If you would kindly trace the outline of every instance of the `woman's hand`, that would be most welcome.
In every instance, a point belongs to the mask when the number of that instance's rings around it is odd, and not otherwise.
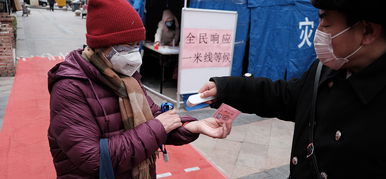
[[[181,120],[179,115],[175,113],[177,112],[174,109],[163,113],[162,113],[156,117],[161,123],[165,129],[166,133],[168,133],[173,130],[181,126],[182,126]]]
[[[201,120],[191,122],[185,125],[184,127],[193,133],[199,133],[215,138],[224,138],[228,136],[231,130],[231,123],[227,123],[221,122],[216,119],[212,117]]]

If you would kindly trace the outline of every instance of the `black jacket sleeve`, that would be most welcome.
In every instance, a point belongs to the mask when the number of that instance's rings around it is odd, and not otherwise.
[[[275,117],[289,121],[294,121],[294,116],[296,109],[297,100],[305,81],[314,78],[309,78],[309,75],[314,75],[316,67],[318,63],[315,61],[307,72],[305,72],[301,78],[287,81],[279,80],[274,82],[267,78],[257,78],[235,77],[214,77],[209,80],[215,82],[217,89],[217,94],[216,101],[210,106],[215,108],[219,107],[221,103],[225,103],[234,107],[245,113],[253,113],[263,117]]]

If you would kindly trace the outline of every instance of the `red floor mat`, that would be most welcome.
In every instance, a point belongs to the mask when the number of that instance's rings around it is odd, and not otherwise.
[[[32,57],[34,58],[23,59],[19,60],[13,85],[4,117],[3,127],[0,133],[0,178],[4,179],[41,178],[55,178],[55,174],[49,150],[47,138],[47,132],[49,121],[49,97],[47,85],[47,72],[52,66],[61,61],[57,60],[48,60],[48,58]]]
[[[47,136],[47,132],[49,121],[49,97],[47,83],[47,73],[50,68],[63,59],[58,58],[53,58],[33,57],[19,60],[13,86],[5,113],[3,127],[0,132],[0,178],[3,179],[47,179],[56,177],[48,145]],[[158,177],[169,179],[175,178],[194,179],[198,178],[201,179],[220,179],[225,177],[194,149],[189,144],[181,147],[167,146],[171,160],[165,164],[161,158],[157,162],[157,169]]]

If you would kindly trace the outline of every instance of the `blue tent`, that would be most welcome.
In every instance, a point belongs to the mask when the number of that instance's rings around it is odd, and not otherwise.
[[[143,21],[144,17],[144,0],[128,0],[128,1],[138,13]]]
[[[243,72],[243,67],[244,59],[248,59],[248,65],[244,72],[252,73],[256,77],[267,77],[273,80],[282,79],[290,79],[300,77],[302,73],[306,71],[315,58],[315,54],[313,46],[313,39],[314,33],[318,25],[318,10],[313,7],[308,0],[213,0],[191,0],[189,7],[194,8],[229,10],[238,11],[238,20],[232,69],[231,76],[241,76]]]

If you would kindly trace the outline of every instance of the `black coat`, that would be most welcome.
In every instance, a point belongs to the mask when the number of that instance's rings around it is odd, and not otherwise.
[[[386,178],[386,54],[382,57],[361,71],[346,79],[346,70],[333,71],[324,65],[319,85],[316,106],[316,120],[314,136],[315,154],[320,172],[332,179],[343,179],[364,178],[369,179]],[[222,103],[226,103],[237,108],[246,113],[254,113],[263,117],[277,117],[283,120],[295,122],[293,141],[290,165],[291,179],[305,179],[316,178],[314,166],[311,157],[307,158],[307,147],[309,143],[310,129],[309,123],[314,79],[316,71],[317,63],[316,61],[305,74],[299,80],[284,81],[280,80],[275,82],[265,78],[221,77],[212,78],[217,87],[217,101],[211,107],[217,107]]]
[[[48,0],[48,2],[50,5],[54,5],[55,4],[55,0]]]

